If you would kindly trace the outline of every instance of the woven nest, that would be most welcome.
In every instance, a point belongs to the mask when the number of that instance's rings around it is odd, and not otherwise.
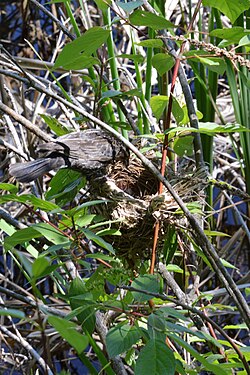
[[[116,221],[114,225],[120,230],[122,236],[113,236],[105,239],[111,242],[120,255],[126,258],[130,265],[135,264],[137,259],[149,258],[148,257],[152,248],[155,222],[160,221],[159,243],[164,240],[164,235],[169,225],[183,225],[183,216],[177,204],[166,189],[161,195],[157,195],[158,185],[158,180],[149,170],[144,167],[139,159],[136,158],[131,160],[128,167],[118,163],[113,166],[108,173],[105,179],[97,179],[91,182],[91,194],[93,198],[104,198],[108,200],[106,204],[95,206],[95,212],[102,215],[108,220]],[[205,179],[205,173],[186,173],[172,174],[170,182],[178,194],[186,204],[201,205],[204,197]]]

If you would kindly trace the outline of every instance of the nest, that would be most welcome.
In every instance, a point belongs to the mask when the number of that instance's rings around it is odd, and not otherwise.
[[[139,159],[133,158],[127,168],[122,163],[116,163],[108,172],[104,179],[96,179],[91,182],[91,196],[94,198],[105,198],[108,202],[95,208],[95,212],[105,217],[105,219],[114,221],[116,228],[120,230],[122,236],[113,236],[106,239],[113,244],[119,255],[125,257],[129,265],[134,266],[136,259],[148,258],[152,247],[155,222],[160,221],[159,243],[163,242],[165,233],[170,225],[180,226],[187,225],[178,205],[168,191],[165,189],[162,195],[157,195],[158,185],[158,180],[149,170],[144,167]],[[200,207],[204,200],[204,189],[206,185],[205,172],[191,172],[183,171],[177,174],[169,173],[172,186],[185,203],[190,207]]]

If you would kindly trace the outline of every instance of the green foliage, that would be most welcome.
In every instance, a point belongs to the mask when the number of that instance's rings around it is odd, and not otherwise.
[[[79,354],[83,352],[83,351],[87,346],[89,342],[88,343],[88,338],[84,335],[77,331],[77,325],[74,323],[58,317],[54,316],[48,316],[48,321],[57,331],[76,351]]]
[[[228,17],[232,23],[234,23],[236,19],[240,16],[242,12],[250,8],[250,5],[248,0],[241,0],[238,2],[233,1],[235,0],[219,0],[221,1],[215,0],[203,0],[203,4],[207,6],[209,6],[218,9]]]
[[[103,43],[107,41],[110,32],[100,27],[94,27],[86,31],[83,35],[72,42],[67,44],[59,55],[54,65],[54,69],[61,67],[68,70],[77,69],[89,68],[98,63],[98,59],[91,56]]]
[[[17,219],[1,213],[0,228],[3,234],[4,257],[9,257],[24,279],[25,289],[18,284],[13,293],[7,292],[8,278],[1,291],[13,300],[22,301],[21,307],[1,304],[0,317],[14,318],[45,335],[48,329],[54,328],[62,344],[75,351],[75,356],[94,374],[101,372],[114,375],[117,363],[129,365],[129,372],[137,374],[213,374],[248,373],[249,368],[230,341],[231,329],[240,340],[240,332],[249,326],[235,306],[219,301],[213,288],[218,287],[224,302],[229,295],[219,281],[221,274],[214,270],[212,261],[198,244],[197,235],[184,216],[183,211],[167,192],[163,219],[156,218],[151,228],[138,227],[135,236],[130,235],[133,224],[123,232],[124,217],[103,217],[99,212],[116,200],[122,205],[125,198],[91,196],[87,179],[80,173],[63,167],[49,182],[37,182],[29,193],[29,186],[0,182],[0,203],[11,213],[10,206],[17,208]],[[64,120],[45,114],[40,115],[47,132],[62,136],[75,128],[102,122],[120,131],[126,139],[133,130],[148,142],[141,150],[151,160],[160,168],[158,157],[162,150],[159,145],[167,137],[169,164],[166,175],[178,192],[185,189],[187,180],[193,180],[194,190],[188,200],[184,192],[182,197],[189,212],[199,218],[205,234],[218,248],[221,265],[230,270],[233,279],[235,270],[239,276],[242,271],[234,261],[235,248],[230,248],[230,243],[237,243],[237,237],[223,232],[223,216],[216,224],[208,219],[214,207],[212,194],[208,195],[206,207],[197,198],[200,192],[196,185],[198,179],[204,191],[205,177],[184,171],[188,162],[193,168],[195,135],[201,135],[203,149],[195,150],[204,156],[206,164],[213,170],[213,139],[229,136],[243,174],[237,177],[237,185],[246,180],[246,191],[250,191],[250,160],[249,71],[221,47],[240,54],[244,61],[249,51],[249,13],[250,5],[248,0],[203,0],[203,5],[209,7],[208,32],[203,40],[202,18],[198,27],[199,42],[190,32],[190,50],[180,54],[194,74],[194,96],[197,104],[196,115],[199,121],[198,129],[190,125],[190,104],[177,89],[170,93],[169,78],[173,79],[172,71],[176,61],[169,53],[168,41],[158,30],[170,30],[174,39],[178,28],[166,18],[163,2],[153,2],[155,13],[144,9],[145,2],[140,0],[115,3],[125,14],[109,8],[110,1],[95,0],[99,26],[89,27],[95,17],[85,13],[83,2],[78,2],[87,25],[78,26],[79,19],[74,15],[74,2],[53,0],[49,3],[63,3],[76,38],[70,43],[67,38],[52,67],[60,78],[56,83],[59,96],[51,95],[51,102],[63,97],[78,105],[63,113]],[[216,102],[219,91],[218,79],[224,78],[229,87],[235,112],[233,123],[224,121]],[[160,273],[149,274],[150,260],[154,226],[160,225],[156,265]],[[117,243],[135,242],[145,236],[145,245],[142,251],[135,245],[132,255],[129,246],[121,256]],[[37,89],[29,75],[18,67],[13,74],[21,71],[21,82]],[[224,332],[216,325],[218,314],[220,324],[226,314],[228,322],[233,311],[232,324],[223,325]],[[250,357],[250,348],[244,343],[239,349],[247,362]],[[68,85],[72,71],[80,70],[77,83]],[[234,25],[226,27],[221,23],[221,11]],[[67,72],[64,90],[59,83],[62,69]],[[188,30],[189,22],[185,23],[186,15],[183,11],[180,30]],[[29,151],[33,157],[34,142],[30,142],[19,155]],[[198,314],[207,309],[213,318],[207,325],[207,315]],[[21,133],[20,145],[24,143],[23,134],[19,128],[14,144]],[[38,312],[30,317],[23,306]],[[144,182],[142,174],[142,185],[152,184],[147,174]],[[160,262],[164,264],[167,277],[160,271]],[[170,108],[171,120],[163,130]],[[140,197],[141,201],[151,200],[149,195]],[[95,368],[94,361],[100,364],[101,370]],[[244,287],[245,295],[249,295],[249,287]],[[128,202],[138,204],[137,198]],[[81,104],[87,107],[84,115]],[[153,134],[153,128],[162,130]],[[194,12],[190,7],[190,19]],[[28,132],[26,141],[31,140]],[[8,263],[3,264],[7,271]],[[65,100],[58,107],[65,105]]]
[[[134,25],[143,26],[147,26],[155,30],[158,30],[168,28],[173,28],[174,26],[173,24],[164,18],[150,12],[139,10],[135,10],[129,17],[129,21]]]
[[[141,331],[137,328],[139,327],[131,326],[125,322],[123,322],[110,329],[107,335],[106,341],[107,343],[107,349],[110,357],[112,358],[116,356],[117,355],[124,353],[129,349],[135,344],[138,342],[141,337]]]
[[[157,374],[168,375],[175,375],[176,361],[172,351],[167,347],[166,343],[159,340],[150,340],[141,351],[136,364],[135,371],[136,375],[152,374],[157,375]]]

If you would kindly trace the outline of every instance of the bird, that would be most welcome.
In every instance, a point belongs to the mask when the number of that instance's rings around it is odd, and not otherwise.
[[[129,153],[124,144],[109,133],[101,129],[88,129],[82,131],[70,133],[59,137],[52,142],[40,144],[37,149],[40,157],[32,161],[11,164],[9,168],[9,174],[14,177],[20,182],[27,183],[32,181],[52,170],[56,170],[62,167],[66,167],[81,172],[87,176],[95,174],[105,174],[106,168],[120,160],[124,165],[128,165]]]

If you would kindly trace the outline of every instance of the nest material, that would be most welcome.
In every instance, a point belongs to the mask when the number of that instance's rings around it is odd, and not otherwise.
[[[153,240],[154,226],[157,221],[161,222],[159,240],[162,241],[169,225],[179,225],[183,217],[176,202],[166,189],[161,195],[157,195],[158,185],[158,180],[149,170],[144,167],[139,159],[135,158],[130,161],[128,168],[117,162],[110,170],[103,180],[97,179],[91,182],[91,194],[93,198],[106,198],[109,202],[104,205],[100,205],[94,209],[108,220],[117,221],[115,225],[121,232],[122,236],[113,236],[108,239],[119,253],[121,255],[126,257],[128,263],[135,262],[136,258],[142,259],[143,257],[147,258],[152,246]],[[170,182],[178,194],[186,204],[201,204],[204,196],[203,192],[206,185],[204,176],[204,172],[196,173],[189,174],[185,173],[172,175]]]

